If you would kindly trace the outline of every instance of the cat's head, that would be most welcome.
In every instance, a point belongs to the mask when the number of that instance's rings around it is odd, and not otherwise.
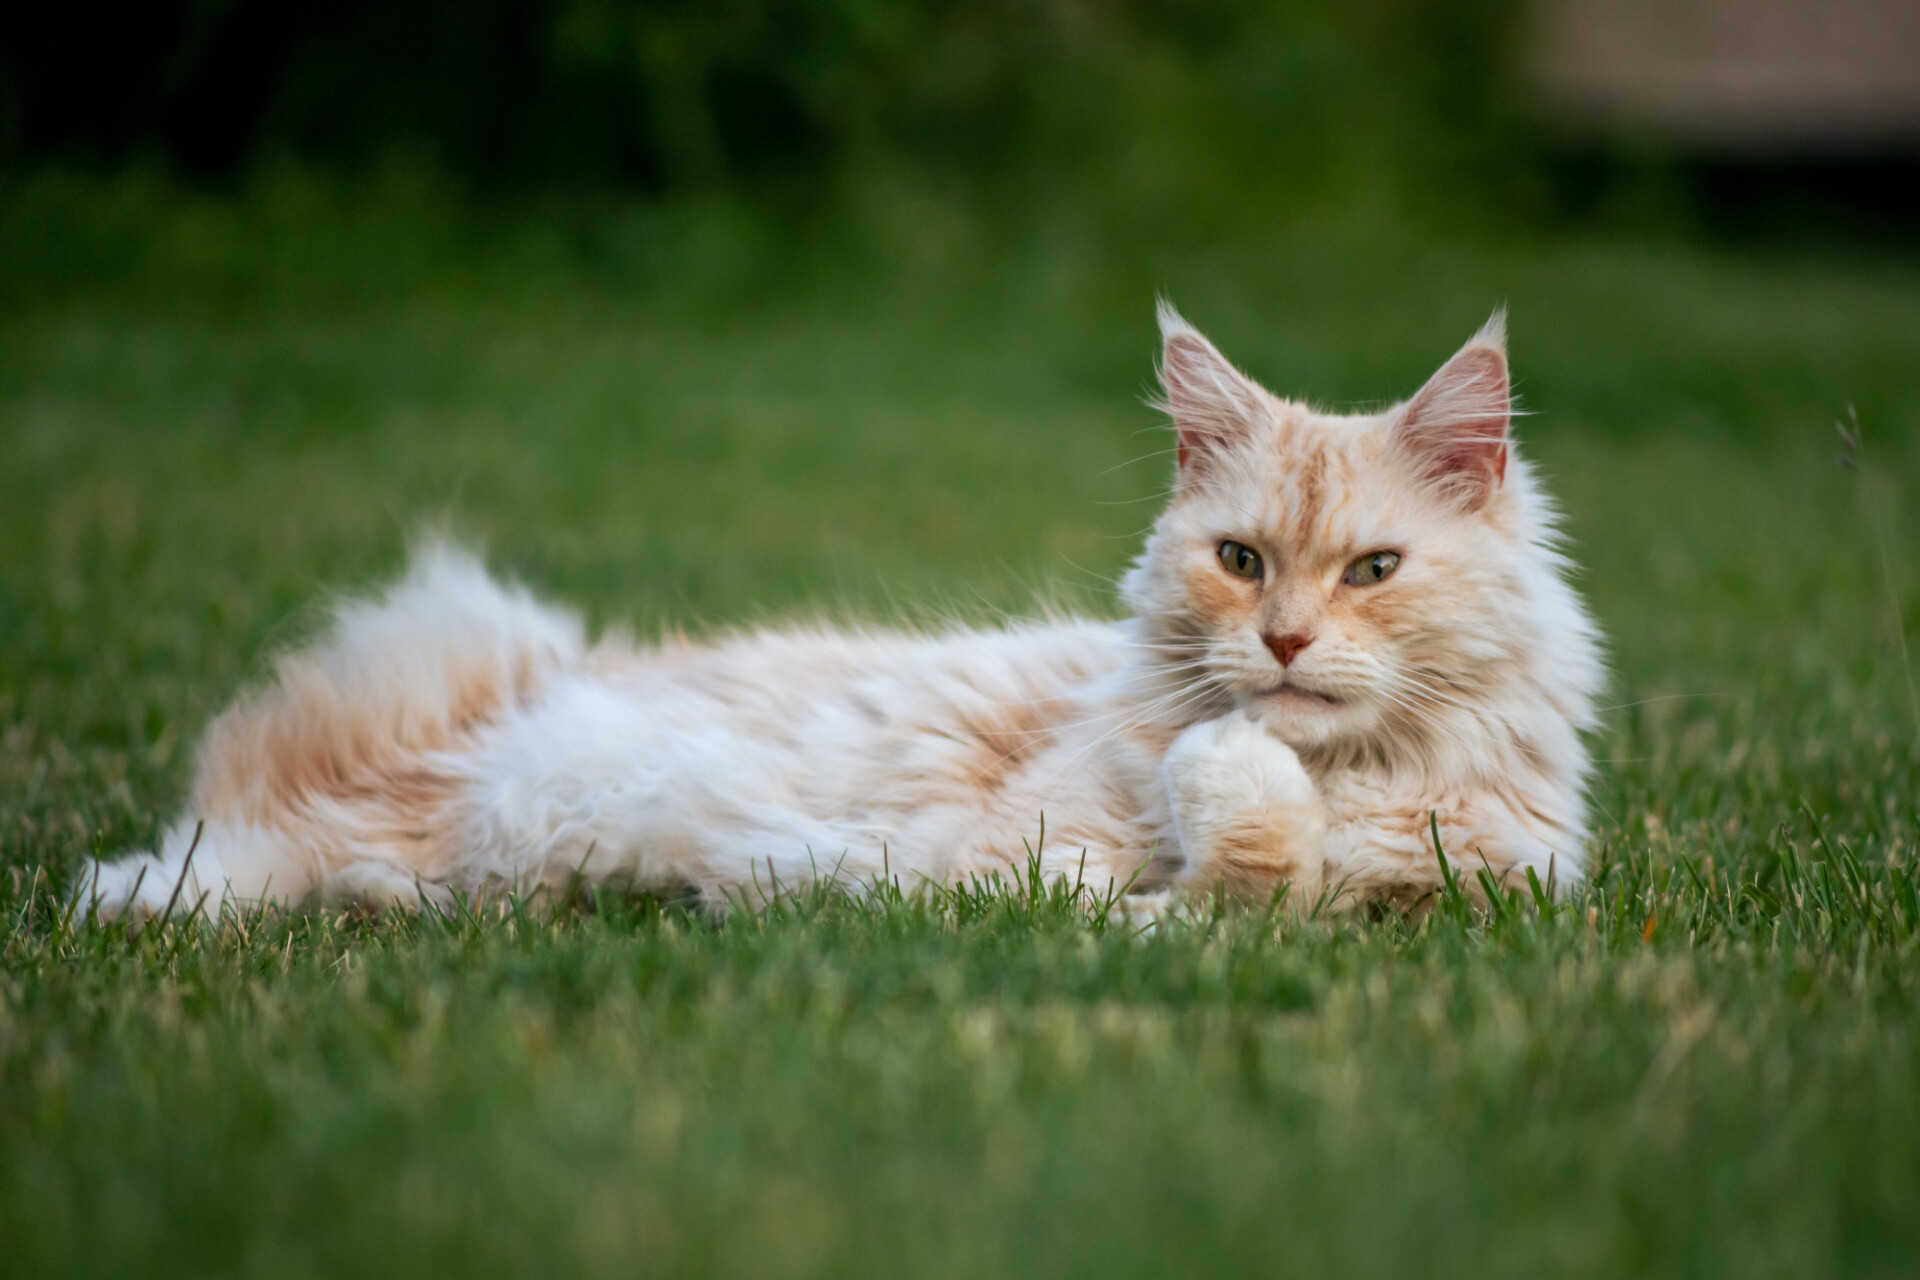
[[[1589,626],[1561,575],[1563,563],[1553,549],[1553,512],[1508,438],[1511,409],[1503,317],[1497,315],[1407,401],[1374,415],[1333,415],[1273,395],[1236,370],[1201,334],[1162,306],[1164,402],[1178,434],[1178,469],[1172,497],[1123,588],[1162,657],[1205,679],[1297,747],[1461,741],[1460,723],[1541,678],[1542,653],[1564,633],[1581,670],[1571,684],[1579,708],[1598,673]]]

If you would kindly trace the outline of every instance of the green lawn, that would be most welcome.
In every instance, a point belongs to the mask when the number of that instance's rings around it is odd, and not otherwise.
[[[466,215],[294,186],[221,204],[133,185],[33,185],[0,208],[0,1179],[0,1253],[7,1274],[1012,1274],[1909,1275],[1920,1252],[1920,716],[1901,639],[1920,652],[1920,512],[1902,503],[1920,480],[1920,267],[1901,257],[1546,238],[1432,240],[1386,229],[1281,230],[1255,247],[1105,248],[1045,222],[992,238],[909,211],[863,238],[767,230],[722,208]],[[1288,928],[1243,913],[1132,937],[1049,900],[811,903],[719,924],[643,901],[395,921],[314,912],[202,930],[63,927],[56,898],[84,855],[147,843],[181,800],[197,730],[335,591],[392,571],[411,531],[438,523],[486,544],[497,564],[609,625],[698,628],[803,614],[980,618],[1060,600],[1101,610],[1167,475],[1148,388],[1157,289],[1275,389],[1342,404],[1403,395],[1505,301],[1529,447],[1554,479],[1617,672],[1598,755],[1596,884],[1560,907]],[[1839,470],[1832,423],[1854,404],[1867,441],[1863,470]]]

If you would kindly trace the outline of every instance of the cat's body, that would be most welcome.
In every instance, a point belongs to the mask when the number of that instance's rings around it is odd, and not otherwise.
[[[854,891],[884,874],[905,885],[1039,868],[1100,893],[1222,887],[1264,899],[1286,883],[1296,904],[1415,900],[1442,882],[1428,823],[1465,868],[1572,883],[1582,871],[1584,751],[1580,741],[1600,674],[1594,631],[1564,578],[1547,502],[1508,445],[1506,360],[1498,331],[1480,334],[1409,403],[1372,418],[1326,416],[1261,392],[1169,312],[1164,376],[1182,455],[1174,497],[1124,587],[1135,618],[929,634],[762,630],[707,645],[587,642],[577,621],[491,579],[472,557],[433,546],[383,599],[346,605],[323,643],[281,658],[273,682],[219,717],[200,749],[193,801],[156,854],[92,868],[87,889],[107,911],[184,900],[297,900],[313,894],[408,903],[454,891],[599,881],[748,901],[832,874]]]

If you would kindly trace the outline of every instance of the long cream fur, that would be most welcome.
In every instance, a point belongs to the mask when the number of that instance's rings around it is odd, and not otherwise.
[[[561,886],[575,877],[735,901],[833,876],[855,891],[886,874],[907,885],[1008,872],[1037,854],[1045,876],[1150,895],[1220,888],[1264,899],[1286,884],[1295,905],[1417,901],[1443,881],[1428,824],[1465,869],[1572,885],[1583,872],[1585,731],[1602,674],[1596,631],[1567,581],[1551,504],[1510,440],[1504,326],[1497,316],[1408,402],[1373,416],[1331,415],[1273,396],[1236,371],[1200,334],[1163,306],[1163,382],[1181,459],[1172,498],[1122,587],[1132,618],[920,634],[765,629],[706,644],[588,641],[579,620],[491,577],[470,554],[431,544],[381,598],[346,604],[321,642],[279,658],[272,679],[217,718],[200,747],[192,799],[157,851],[90,867],[82,889],[105,912],[327,897],[407,904],[493,887]],[[1342,581],[1356,557],[1391,550],[1400,567],[1378,583]],[[1259,580],[1228,573],[1219,553],[1228,539],[1258,552]]]

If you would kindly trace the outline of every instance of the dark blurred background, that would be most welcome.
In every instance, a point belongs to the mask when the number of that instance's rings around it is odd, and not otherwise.
[[[1151,224],[1177,207],[1180,222],[1204,228],[1364,205],[1472,222],[1678,223],[1713,234],[1905,237],[1913,224],[1920,141],[1920,3],[1888,0],[976,0],[162,0],[136,5],[75,0],[61,5],[22,5],[0,20],[0,173],[142,167],[197,185],[230,184],[269,163],[342,171],[425,170],[469,191],[669,193],[718,189],[820,200],[878,180],[912,182],[989,208],[1012,198],[1075,199]]]

